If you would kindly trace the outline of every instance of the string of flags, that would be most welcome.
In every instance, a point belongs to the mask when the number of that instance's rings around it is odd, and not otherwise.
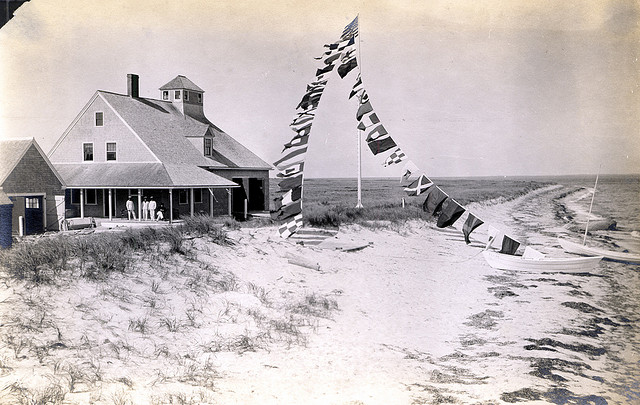
[[[274,209],[271,213],[272,219],[283,221],[278,230],[281,237],[287,238],[301,228],[303,223],[302,210],[304,175],[304,164],[310,134],[314,118],[331,71],[337,70],[339,76],[344,79],[350,72],[359,67],[356,55],[355,39],[358,35],[358,16],[344,28],[338,41],[325,45],[322,55],[313,59],[320,61],[314,79],[306,86],[306,90],[296,109],[296,113],[289,127],[295,132],[290,141],[285,144],[280,157],[273,165],[277,168],[278,190],[274,199]],[[423,173],[412,181],[411,177],[421,171],[398,145],[388,132],[375,111],[363,83],[361,71],[358,71],[348,99],[356,98],[358,103],[356,115],[357,129],[366,133],[366,142],[372,154],[384,156],[383,167],[389,167],[404,162],[401,178],[401,184],[408,196],[426,196],[422,206],[424,211],[437,218],[436,227],[443,228],[450,226],[457,222],[467,210],[437,186]],[[490,225],[488,247],[495,243],[501,243],[501,253],[514,254],[521,244]],[[485,222],[472,213],[469,212],[462,228],[466,244],[470,244],[470,234]]]

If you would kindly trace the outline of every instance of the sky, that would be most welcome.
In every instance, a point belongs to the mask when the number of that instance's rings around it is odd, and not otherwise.
[[[288,126],[309,82],[313,81],[323,45],[337,41],[344,27],[358,14],[360,23],[359,62],[364,86],[383,125],[416,166],[428,176],[443,177],[640,173],[640,71],[638,63],[640,32],[640,2],[633,0],[558,1],[480,0],[471,1],[335,0],[322,1],[172,0],[31,0],[18,9],[14,18],[0,30],[0,138],[34,137],[47,152],[98,89],[126,94],[126,74],[139,74],[141,97],[160,98],[160,87],[181,73],[205,90],[204,105],[206,117],[271,164],[294,134]],[[357,71],[342,79],[335,73],[330,77],[313,123],[305,169],[306,177],[356,177],[357,169],[356,101],[347,99]],[[382,167],[380,156],[373,156],[363,142],[362,173],[366,178],[399,176],[402,166]]]

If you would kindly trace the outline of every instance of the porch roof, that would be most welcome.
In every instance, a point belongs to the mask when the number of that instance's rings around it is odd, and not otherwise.
[[[203,188],[220,188],[239,187],[236,183],[197,166],[173,164],[153,163],[93,163],[89,164],[54,164],[55,168],[66,183],[67,188],[188,188],[192,187]]]

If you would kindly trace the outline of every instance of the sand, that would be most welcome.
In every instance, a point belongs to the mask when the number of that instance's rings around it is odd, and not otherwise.
[[[0,306],[3,322],[2,372],[0,397],[9,402],[9,386],[17,381],[24,387],[43,387],[53,377],[65,374],[52,369],[53,360],[100,363],[100,381],[86,379],[65,396],[66,403],[136,403],[301,404],[359,404],[504,403],[520,401],[531,403],[633,403],[640,394],[638,372],[640,334],[632,322],[638,319],[639,300],[627,294],[639,286],[638,274],[617,263],[604,262],[594,274],[533,273],[501,271],[488,267],[481,254],[487,226],[477,229],[472,245],[466,245],[459,229],[439,229],[430,223],[415,221],[389,229],[373,229],[355,225],[341,227],[336,241],[370,243],[365,249],[348,252],[296,245],[278,238],[274,227],[230,231],[234,246],[220,247],[201,240],[194,241],[198,261],[219,270],[215,280],[232,273],[242,287],[214,294],[205,288],[184,289],[195,273],[189,260],[177,261],[164,277],[143,265],[132,281],[122,274],[107,283],[110,294],[86,281],[29,291],[26,285],[5,279]],[[550,255],[565,256],[555,241],[558,232],[567,232],[555,219],[554,200],[563,190],[553,185],[514,200],[469,205],[472,212],[511,236]],[[206,350],[218,337],[259,332],[254,312],[261,311],[274,318],[292,316],[290,304],[312,294],[338,304],[322,316],[308,317],[309,325],[299,327],[301,335],[275,339],[247,350],[228,344],[226,350]],[[18,355],[6,339],[17,315],[27,318],[24,300],[30,294],[44,299],[40,307],[62,331],[65,348],[39,362],[31,352]],[[174,332],[156,322],[172,318],[184,323],[190,307],[199,316],[194,326],[180,326]],[[150,318],[147,334],[136,331],[131,319]],[[320,266],[316,269],[288,263],[292,256]],[[39,338],[50,345],[57,339],[50,329]],[[157,297],[153,309],[140,303],[149,302],[154,284]],[[259,291],[270,298],[261,301]],[[201,285],[208,284],[198,272]],[[136,350],[125,350],[125,343]]]

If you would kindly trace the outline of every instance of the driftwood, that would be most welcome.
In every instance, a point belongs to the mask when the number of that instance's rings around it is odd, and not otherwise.
[[[319,263],[315,263],[303,257],[289,253],[287,254],[288,262],[288,263],[307,268],[320,271],[320,267]]]

